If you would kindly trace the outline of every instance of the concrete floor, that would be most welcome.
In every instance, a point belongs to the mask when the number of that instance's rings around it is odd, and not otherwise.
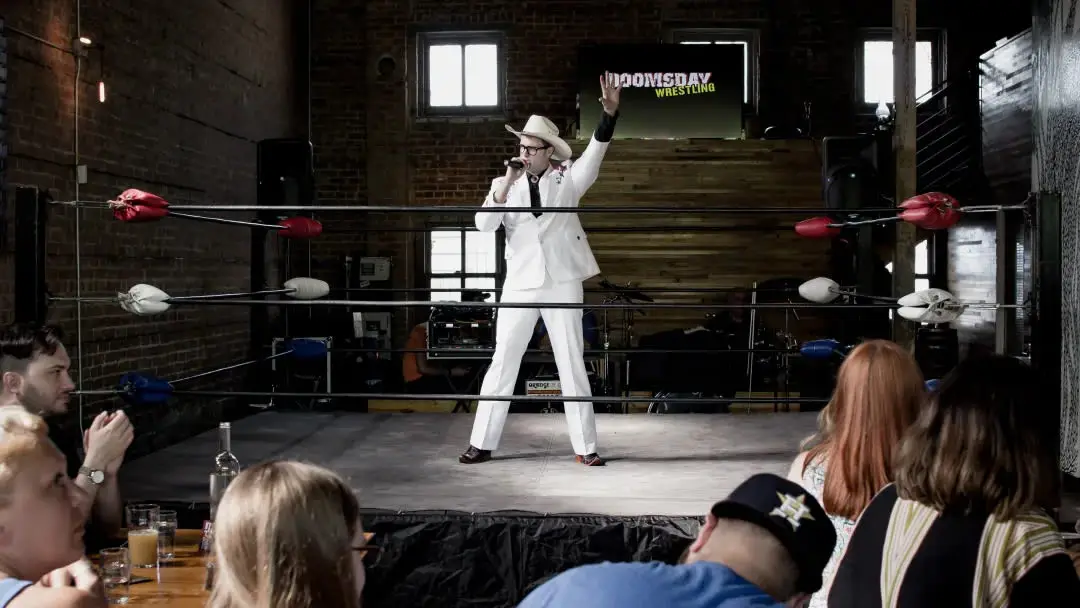
[[[471,512],[518,510],[546,513],[585,513],[607,515],[701,515],[745,478],[760,471],[785,474],[801,439],[813,432],[816,422],[814,413],[699,415],[597,415],[601,454],[609,461],[607,467],[587,468],[574,463],[563,414],[511,414],[495,461],[469,466],[457,463],[457,456],[467,447],[473,416],[466,414],[412,414],[296,413],[268,411],[234,422],[232,434],[233,450],[244,467],[272,458],[298,459],[326,466],[345,476],[359,493],[363,507],[405,511],[452,510]],[[124,465],[120,477],[125,500],[205,503],[208,499],[208,479],[217,449],[217,434],[214,430]]]

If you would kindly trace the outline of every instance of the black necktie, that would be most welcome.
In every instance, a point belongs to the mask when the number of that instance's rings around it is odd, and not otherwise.
[[[533,211],[534,217],[538,218],[542,215],[542,211],[539,211],[542,207],[541,197],[538,183],[540,179],[540,176],[528,175],[531,207],[537,211]]]

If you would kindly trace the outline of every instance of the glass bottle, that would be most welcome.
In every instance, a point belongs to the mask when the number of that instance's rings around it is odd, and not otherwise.
[[[210,477],[210,518],[211,522],[215,521],[217,508],[228,486],[238,474],[240,470],[240,465],[238,460],[231,450],[231,423],[222,421],[219,426],[219,451],[215,458],[214,469]]]

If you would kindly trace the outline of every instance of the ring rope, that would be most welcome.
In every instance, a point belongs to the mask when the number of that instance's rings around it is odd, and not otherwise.
[[[169,204],[168,208],[170,215],[178,211],[285,212],[307,212],[312,211],[335,212],[426,213],[533,213],[533,207],[480,207],[440,205],[428,206],[326,205],[255,205]],[[897,209],[892,207],[846,210],[806,207],[683,207],[661,206],[595,206],[591,207],[544,207],[544,213],[669,213],[675,211],[689,213],[724,214],[791,214],[824,213],[851,216],[875,214],[895,214]],[[100,201],[71,200],[67,201],[49,201],[53,205],[70,206],[84,208],[110,209],[120,201]]]
[[[224,397],[259,398],[324,399],[338,398],[380,400],[451,400],[474,401],[515,401],[619,403],[636,402],[649,403],[659,401],[674,403],[689,403],[708,402],[721,404],[726,403],[827,403],[828,398],[741,397],[719,398],[690,398],[643,396],[609,397],[605,396],[523,395],[498,395],[430,394],[416,395],[396,393],[321,393],[254,391],[215,391],[177,390],[167,392],[170,396],[219,398]],[[125,396],[125,391],[114,389],[81,390],[76,394],[88,396]]]
[[[613,286],[609,288],[599,287],[584,287],[584,293],[597,293],[617,295],[624,293],[640,292],[645,293],[696,294],[729,293],[788,294],[798,294],[798,287],[757,288],[749,287],[720,287],[716,288],[688,287]],[[420,287],[376,287],[364,288],[352,287],[348,288],[331,288],[331,292],[360,293],[414,293],[472,291],[485,293],[505,291],[502,287],[482,288],[442,288]]]
[[[582,354],[589,355],[618,354],[642,354],[701,355],[737,353],[741,354],[750,353],[773,354],[801,356],[801,352],[797,349],[786,349],[764,348],[700,349],[614,348],[612,349],[585,349]],[[427,348],[385,348],[369,347],[365,348],[343,347],[330,347],[327,352],[334,353],[354,354],[365,353],[384,353],[401,354],[438,353],[437,359],[453,360],[445,355],[454,354],[469,355],[494,354],[495,348],[462,349],[445,347]],[[551,350],[527,349],[525,354],[552,354]]]
[[[896,307],[888,304],[821,304],[806,302],[744,304],[692,303],[600,303],[594,304],[576,303],[504,302],[408,301],[314,300],[199,299],[178,301],[182,304],[228,305],[311,306],[385,308],[401,307],[456,308],[484,308],[549,309],[600,309],[623,310],[676,309],[748,309],[877,309],[888,310]],[[74,298],[54,298],[55,301],[75,301]]]
[[[291,349],[259,359],[245,361],[235,364],[194,374],[192,375],[169,381],[170,384],[175,384],[187,382],[229,371],[231,371],[252,365],[268,362],[294,353]]]
[[[277,306],[314,306],[372,308],[417,307],[444,308],[582,309],[637,310],[662,310],[680,309],[699,310],[725,310],[740,309],[747,310],[828,309],[851,309],[855,310],[876,309],[888,310],[895,309],[895,305],[883,303],[875,304],[834,304],[805,302],[731,304],[727,303],[594,303],[487,302],[429,301],[401,301],[327,300],[229,299],[233,294],[209,294],[205,295],[170,297],[167,302],[182,304],[230,305],[256,306],[260,305]],[[117,298],[97,297],[85,297],[81,298],[57,296],[49,299],[54,302],[117,303]],[[1024,304],[964,303],[965,308],[991,310],[1028,308]],[[860,298],[896,301],[893,297],[856,295]],[[282,290],[273,293],[288,293],[293,290]]]

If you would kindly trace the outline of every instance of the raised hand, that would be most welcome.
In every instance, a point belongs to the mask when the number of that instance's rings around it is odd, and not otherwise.
[[[620,102],[621,86],[616,75],[606,71],[600,78],[600,83],[602,95],[599,100],[603,106],[604,112],[612,116],[617,112]]]

